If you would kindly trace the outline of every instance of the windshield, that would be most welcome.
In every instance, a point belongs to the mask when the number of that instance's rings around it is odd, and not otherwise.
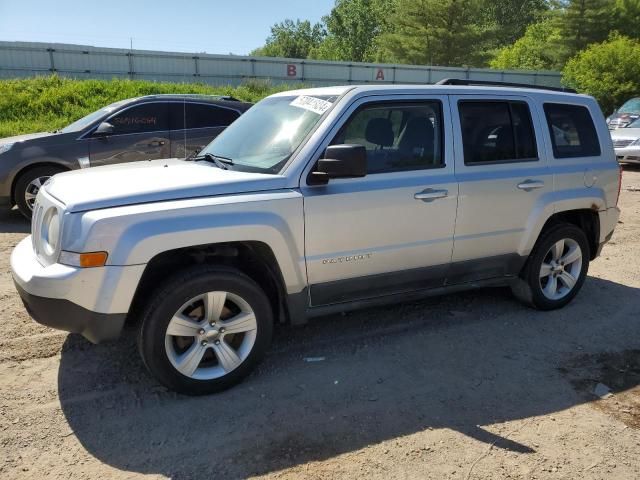
[[[59,131],[62,133],[68,133],[81,131],[94,122],[104,116],[108,115],[121,106],[129,102],[131,100],[126,100],[113,103],[101,109],[91,113],[84,117],[72,123]]]
[[[627,128],[640,128],[640,119],[637,119],[628,125]]]
[[[233,161],[233,170],[269,173],[278,173],[286,162],[336,99],[336,96],[306,96],[282,96],[267,98],[251,108],[201,151],[201,155],[209,154]]]
[[[640,113],[640,98],[636,98],[629,100],[623,104],[623,105],[618,111],[618,113],[625,113],[629,114]]]

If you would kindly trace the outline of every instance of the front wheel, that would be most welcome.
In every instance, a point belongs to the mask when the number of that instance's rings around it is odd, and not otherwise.
[[[29,169],[18,177],[15,184],[14,199],[20,213],[28,219],[30,219],[37,194],[46,181],[52,176],[65,170],[59,167],[45,165]]]
[[[585,280],[588,270],[590,254],[588,241],[584,232],[576,226],[569,224],[561,224],[551,228],[542,235],[534,248],[520,277],[512,287],[515,296],[529,305],[541,310],[550,310],[560,308],[566,305],[577,295]]]
[[[144,314],[139,336],[139,349],[143,360],[148,369],[159,381],[172,390],[191,395],[202,395],[224,390],[240,382],[259,363],[270,344],[273,326],[273,318],[270,303],[258,285],[245,275],[235,270],[222,270],[209,267],[194,267],[170,280],[156,292],[156,300],[151,303]]]

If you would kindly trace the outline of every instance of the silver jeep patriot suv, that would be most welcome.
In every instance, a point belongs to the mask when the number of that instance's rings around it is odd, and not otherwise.
[[[38,193],[32,221],[32,235],[17,245],[10,260],[16,286],[31,316],[43,324],[81,334],[94,343],[118,337],[126,320],[138,324],[139,350],[147,369],[169,388],[189,394],[213,393],[236,384],[256,366],[269,346],[274,322],[304,323],[309,317],[482,286],[510,285],[516,297],[537,310],[562,308],[575,297],[585,280],[589,265],[612,235],[617,222],[620,173],[605,120],[594,98],[550,89],[482,85],[451,81],[431,86],[348,86],[289,91],[268,97],[249,110],[192,160],[164,159],[61,173],[51,178]]]

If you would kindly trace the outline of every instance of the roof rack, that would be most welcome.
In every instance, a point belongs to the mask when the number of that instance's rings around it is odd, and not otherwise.
[[[204,97],[212,100],[231,101],[241,101],[236,98],[232,96],[224,95],[195,94],[170,93],[166,94],[154,94],[146,95],[146,97],[164,97],[197,98],[202,98]]]
[[[503,82],[479,80],[461,79],[451,78],[447,78],[437,82],[436,85],[473,86],[498,86],[505,87],[524,88],[546,90],[560,92],[577,94],[576,90],[570,88],[545,86]]]

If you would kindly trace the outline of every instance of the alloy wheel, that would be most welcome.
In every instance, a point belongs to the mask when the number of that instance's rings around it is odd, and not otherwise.
[[[44,184],[50,177],[48,176],[42,176],[34,179],[30,182],[27,186],[24,194],[25,202],[30,210],[32,210],[35,203],[36,197],[40,189]]]
[[[539,276],[541,289],[544,296],[551,300],[558,300],[564,298],[573,290],[579,279],[582,268],[583,258],[583,254],[578,242],[569,238],[559,240],[553,244],[545,256],[541,266]]]
[[[236,294],[222,291],[212,291],[195,297],[184,304],[173,316],[168,324],[165,336],[165,350],[168,358],[175,369],[185,376],[197,380],[210,380],[222,377],[237,368],[249,356],[255,343],[257,332],[257,322],[255,314],[248,302]]]

